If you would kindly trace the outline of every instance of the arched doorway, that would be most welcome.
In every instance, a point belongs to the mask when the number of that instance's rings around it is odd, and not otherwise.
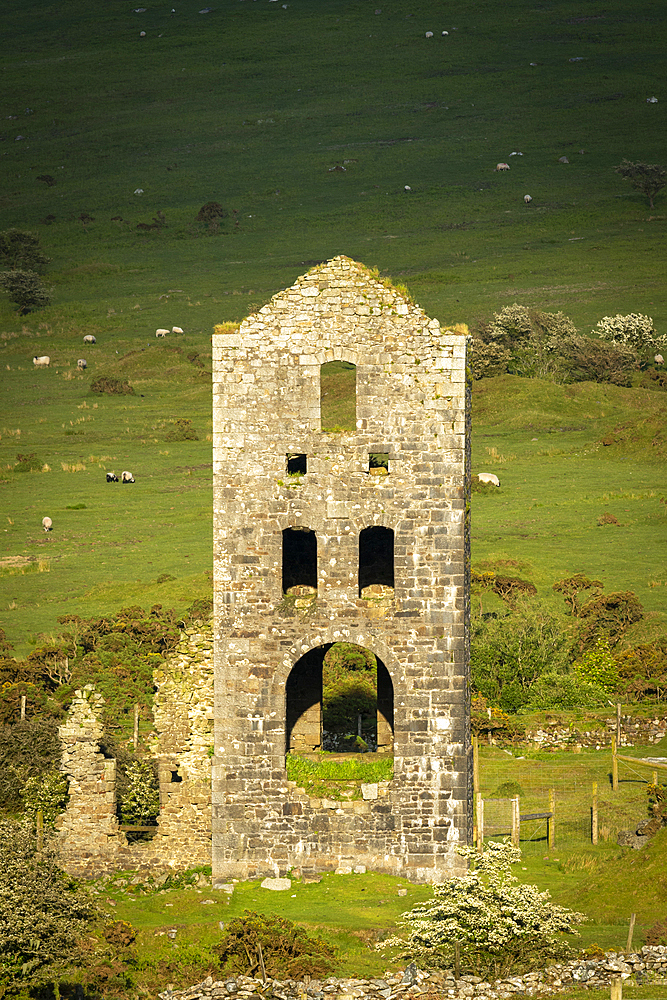
[[[309,650],[294,665],[286,682],[286,753],[308,754],[323,751],[328,752],[393,754],[394,696],[392,679],[384,663],[368,649],[351,643],[324,644]]]

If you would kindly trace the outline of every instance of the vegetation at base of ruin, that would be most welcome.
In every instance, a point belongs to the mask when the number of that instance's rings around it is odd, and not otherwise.
[[[291,979],[300,980],[307,976],[319,979],[327,978],[335,969],[335,949],[321,938],[309,935],[304,928],[287,919],[274,915],[265,915],[245,910],[242,916],[230,920],[225,926],[221,940],[214,950],[218,958],[223,975],[269,976],[276,979]]]
[[[554,904],[548,892],[540,892],[535,885],[520,883],[512,868],[521,861],[521,851],[507,843],[490,840],[479,854],[475,846],[462,846],[456,850],[469,863],[467,871],[433,887],[433,897],[400,917],[399,925],[407,930],[407,937],[391,937],[380,947],[399,947],[403,958],[415,961],[422,967],[453,969],[458,948],[461,973],[478,976],[487,981],[536,970],[558,961],[566,960],[574,955],[573,945],[562,935],[578,935],[576,927],[586,919],[584,914]]]
[[[29,825],[0,820],[0,990],[5,997],[24,995],[47,987],[55,980],[71,977],[79,978],[78,971],[86,965],[90,957],[90,945],[84,935],[89,934],[98,909],[91,895],[59,867],[57,852],[51,839],[39,844]]]
[[[362,799],[361,784],[388,781],[393,778],[394,768],[393,755],[368,758],[365,754],[360,757],[355,754],[329,754],[324,752],[315,756],[303,757],[291,752],[286,757],[287,778],[311,796],[336,800],[357,800]]]

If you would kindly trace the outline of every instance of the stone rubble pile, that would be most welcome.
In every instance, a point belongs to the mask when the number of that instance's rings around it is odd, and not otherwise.
[[[558,993],[574,985],[582,984],[591,987],[608,987],[611,980],[617,978],[626,980],[633,976],[635,982],[667,980],[667,946],[644,946],[639,952],[628,954],[609,952],[599,959],[577,959],[568,963],[551,966],[542,971],[513,976],[490,983],[476,976],[464,975],[457,980],[452,972],[422,972],[413,963],[402,972],[387,975],[382,979],[336,979],[297,981],[261,980],[243,976],[216,981],[210,976],[202,982],[182,991],[167,989],[158,995],[159,1000],[242,1000],[269,998],[276,1000],[356,1000],[367,997],[371,1000],[409,1000],[420,996],[464,1000],[468,998],[483,998],[499,1000],[517,995],[545,995]]]

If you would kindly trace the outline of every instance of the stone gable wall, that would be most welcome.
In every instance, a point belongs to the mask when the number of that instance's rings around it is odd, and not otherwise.
[[[280,873],[292,868],[309,872],[359,864],[425,881],[441,877],[459,867],[452,846],[471,837],[469,697],[467,615],[469,540],[466,500],[469,476],[469,397],[466,385],[465,335],[447,330],[348,258],[340,257],[308,272],[232,332],[214,336],[214,536],[216,743],[213,778],[214,878]],[[393,683],[395,776],[385,796],[350,808],[322,809],[291,794],[286,777],[286,684],[293,667],[305,652],[340,641],[354,642],[372,650],[385,664]],[[358,595],[359,531],[377,524],[394,530],[395,593],[381,611]],[[304,610],[286,609],[282,587],[282,530],[302,526],[317,533],[317,597]],[[356,433],[323,433],[320,428],[320,365],[335,359],[357,365]],[[307,472],[297,485],[286,477],[286,453],[306,454]],[[368,455],[389,452],[389,476],[369,476]]]

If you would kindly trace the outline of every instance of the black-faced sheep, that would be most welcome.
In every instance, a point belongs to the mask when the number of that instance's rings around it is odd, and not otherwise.
[[[96,343],[96,339],[94,335],[84,335],[83,340],[84,344],[94,344]]]
[[[118,476],[113,472],[107,472],[106,475],[106,482],[108,483],[115,482],[119,482]]]
[[[52,522],[53,524],[51,517],[45,516],[42,520],[42,524],[45,532],[48,532],[52,530]]]
[[[77,362],[77,368],[80,370],[85,370],[87,367],[87,363],[86,359],[78,359]]]
[[[50,356],[43,356],[37,357],[36,355],[33,359],[33,365],[36,367],[48,367],[50,364]]]

